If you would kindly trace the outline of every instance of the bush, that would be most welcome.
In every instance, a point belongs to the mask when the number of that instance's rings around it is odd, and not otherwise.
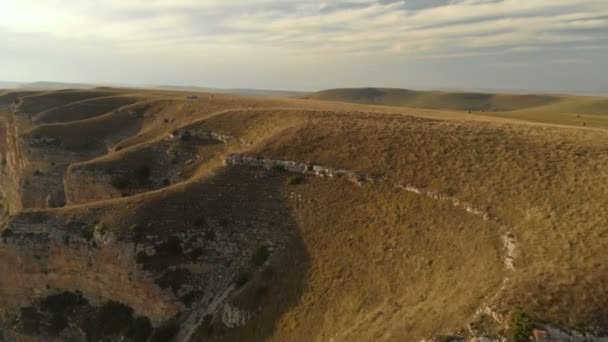
[[[207,337],[210,337],[213,333],[213,317],[211,314],[207,314],[206,317],[205,315],[201,324],[201,328],[200,329],[204,332]]]
[[[285,172],[286,170],[285,166],[277,164],[275,165],[273,165],[272,169],[275,171],[281,172]]]
[[[269,249],[265,246],[262,246],[258,248],[258,249],[252,257],[252,262],[254,266],[258,267],[263,265],[268,259],[270,255],[270,253]]]
[[[145,228],[141,225],[137,224],[135,224],[130,227],[130,234],[133,241],[137,243],[142,242],[145,240],[146,232]]]
[[[65,292],[59,294],[47,296],[41,303],[41,308],[47,311],[54,313],[64,313],[69,310],[75,306],[80,305],[88,303],[81,295],[69,292]]]
[[[134,171],[134,175],[136,179],[140,184],[144,184],[148,182],[151,172],[150,168],[147,166],[138,166]]]
[[[526,342],[530,341],[530,337],[535,326],[534,319],[530,316],[521,310],[517,310],[511,314],[509,328],[508,336],[510,341],[519,342]]]
[[[157,279],[157,283],[162,289],[171,288],[176,293],[182,286],[191,276],[191,272],[186,269],[178,268],[172,271],[169,271],[162,276],[161,278]]]
[[[151,333],[152,329],[151,323],[147,317],[133,317],[133,309],[118,302],[110,301],[101,307],[85,315],[81,323],[81,328],[87,333],[87,340],[91,341],[116,340],[111,337],[127,337],[133,341],[142,342],[147,341]]]
[[[169,236],[167,240],[154,248],[159,256],[165,256],[172,257],[181,256],[183,253],[183,249],[181,245],[181,241],[179,237],[175,236]]]
[[[289,184],[294,185],[302,184],[303,183],[305,179],[304,176],[300,175],[294,175],[296,176],[291,176],[289,179]]]
[[[204,252],[203,248],[199,247],[190,252],[189,255],[191,259],[197,259],[204,254]]]
[[[216,234],[214,230],[210,228],[205,231],[204,236],[205,240],[210,241],[214,241],[216,238]]]
[[[24,307],[26,308],[21,308],[20,313],[21,321],[23,330],[26,334],[35,335],[40,333],[41,328],[40,324],[44,316],[33,307]]]
[[[228,227],[229,224],[229,220],[225,218],[222,218],[221,220],[220,218],[219,225],[224,228]]]
[[[207,221],[205,216],[202,215],[195,219],[193,223],[195,227],[203,228],[207,227]]]
[[[243,286],[248,282],[249,282],[251,275],[247,272],[241,272],[235,279],[234,284],[235,284],[237,288],[241,288]]]
[[[133,313],[132,309],[120,303],[112,301],[110,301],[101,307],[97,315],[96,320],[98,331],[102,336],[115,336],[126,335],[130,328]]]
[[[128,175],[124,174],[122,175],[116,175],[112,176],[111,183],[114,188],[119,189],[123,189],[127,188],[130,184],[130,180]]]
[[[186,305],[186,306],[190,306],[195,302],[201,298],[203,293],[200,291],[191,291],[180,298],[180,301]]]
[[[136,342],[146,342],[151,334],[152,332],[152,327],[150,321],[147,317],[136,317],[131,324],[131,328],[127,335],[131,339]]]
[[[165,325],[157,328],[154,332],[149,342],[162,342],[171,341],[176,334],[179,330],[179,326],[175,323],[169,323]]]
[[[94,227],[86,227],[81,230],[81,236],[88,241],[92,241],[94,237]]]

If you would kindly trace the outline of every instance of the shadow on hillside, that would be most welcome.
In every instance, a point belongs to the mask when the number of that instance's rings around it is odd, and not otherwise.
[[[226,302],[231,307],[250,316],[244,325],[238,324],[232,328],[226,327],[222,305],[212,323],[207,322],[195,333],[194,341],[219,340],[226,341],[265,341],[272,335],[278,320],[287,310],[297,304],[306,286],[309,258],[296,222],[288,205],[284,187],[287,181],[288,174],[278,171],[267,171],[236,166],[224,169],[212,178],[160,193],[151,194],[134,214],[133,219],[139,224],[150,228],[148,233],[167,236],[198,229],[203,236],[213,230],[213,238],[204,247],[203,262],[209,270],[196,280],[203,286],[202,292],[216,297],[232,283],[238,282],[238,290],[231,294]],[[269,257],[260,259],[261,250],[270,250]],[[183,260],[176,263],[192,262],[192,260]]]

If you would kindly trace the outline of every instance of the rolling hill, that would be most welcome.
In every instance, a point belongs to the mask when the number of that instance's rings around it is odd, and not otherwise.
[[[308,99],[388,106],[398,106],[416,108],[465,111],[473,113],[481,113],[485,115],[521,119],[538,122],[564,124],[581,126],[608,127],[608,97],[601,97],[566,95],[507,94],[461,92],[421,91],[402,89],[378,88],[346,88],[320,91],[307,96]]]
[[[14,276],[0,278],[0,331],[6,340],[85,341],[422,341],[526,341],[533,339],[604,341],[608,333],[608,264],[604,255],[608,237],[608,170],[607,130],[588,127],[570,127],[469,113],[467,108],[489,104],[508,112],[570,109],[561,97],[431,93],[396,90],[332,91],[324,94],[364,102],[383,98],[383,106],[322,101],[312,98],[257,97],[215,93],[183,93],[174,90],[100,89],[0,93],[0,272]],[[389,103],[407,103],[407,107],[388,107]],[[410,108],[416,103],[433,109]],[[589,103],[589,111],[602,105]]]

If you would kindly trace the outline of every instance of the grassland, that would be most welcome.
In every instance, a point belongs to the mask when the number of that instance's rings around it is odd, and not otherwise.
[[[426,93],[395,90],[366,90],[355,95],[339,90],[327,100],[365,103],[369,105],[302,99],[244,97],[222,94],[198,94],[196,99],[186,99],[186,93],[105,89],[101,91],[62,91],[22,96],[16,116],[24,119],[20,139],[52,138],[53,143],[28,146],[23,169],[15,169],[22,183],[56,179],[57,194],[86,192],[86,199],[57,208],[34,204],[23,215],[39,214],[66,220],[74,216],[92,225],[98,222],[120,236],[130,235],[134,227],[145,227],[147,234],[167,235],[185,233],[202,215],[216,223],[246,250],[251,242],[263,242],[255,225],[267,227],[276,235],[264,237],[272,241],[290,235],[290,246],[271,257],[266,270],[250,270],[242,288],[229,303],[255,313],[253,319],[233,330],[216,321],[212,332],[207,325],[196,334],[197,339],[303,341],[416,341],[432,335],[458,332],[479,318],[475,313],[486,305],[505,317],[517,310],[554,325],[582,330],[608,326],[607,298],[608,268],[604,251],[608,238],[608,150],[605,143],[608,133],[602,129],[604,99],[549,96]],[[294,177],[285,170],[223,165],[223,158],[232,153],[321,165],[388,180],[357,185],[344,178]],[[139,182],[137,187],[117,193],[115,184],[102,178],[118,170],[134,170],[144,165],[155,178],[171,182]],[[455,198],[489,214],[490,220],[439,200],[400,190],[393,184],[410,184],[426,191]],[[505,267],[504,226],[518,244],[513,271]],[[223,142],[176,138],[180,129],[199,134],[210,132],[233,139]],[[53,122],[39,124],[24,118],[49,117],[52,112]],[[26,176],[34,164],[44,175]],[[573,127],[582,116],[589,122],[585,127]],[[32,188],[30,196],[43,196],[40,189]],[[550,123],[529,123],[517,119]]]
[[[359,89],[335,89],[318,92],[306,97],[312,99],[353,103],[433,109],[464,111],[486,116],[510,118],[546,123],[579,126],[599,127],[603,128],[608,127],[608,98],[604,97],[564,95],[508,94],[426,91],[418,91],[402,89],[363,88]]]

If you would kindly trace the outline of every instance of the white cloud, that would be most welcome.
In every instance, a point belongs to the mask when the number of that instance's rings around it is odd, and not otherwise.
[[[122,43],[147,45],[151,42],[190,45],[229,44],[233,45],[286,48],[311,53],[317,51],[325,53],[333,48],[334,52],[364,51],[367,44],[370,53],[382,53],[389,51],[412,54],[448,48],[470,48],[539,43],[539,37],[547,37],[546,43],[560,43],[560,39],[549,39],[557,32],[568,30],[571,37],[577,37],[579,31],[594,29],[608,32],[608,5],[592,0],[519,0],[492,1],[474,0],[453,1],[447,5],[413,11],[403,10],[398,2],[380,3],[369,0],[330,2],[335,10],[326,12],[329,2],[321,1],[285,0],[278,1],[266,0],[206,0],[202,1],[134,0],[123,1],[113,0],[91,1],[43,0],[0,0],[0,27],[16,32],[41,32],[60,39],[102,39]],[[585,32],[586,41],[600,39],[599,35]],[[385,46],[384,50],[378,51],[377,46]]]
[[[424,59],[430,60],[544,51],[560,48],[576,51],[604,51],[608,46],[608,2],[601,0],[298,0],[107,0],[85,1],[63,0],[0,0],[0,36],[3,42],[1,60],[31,54],[42,57],[62,54],[58,49],[69,49],[75,58],[105,57],[109,59],[156,66],[161,62],[178,69],[184,60],[217,66],[228,63],[252,68],[253,63],[261,70],[288,70],[289,66],[339,63],[345,58],[364,58],[369,65]]]

